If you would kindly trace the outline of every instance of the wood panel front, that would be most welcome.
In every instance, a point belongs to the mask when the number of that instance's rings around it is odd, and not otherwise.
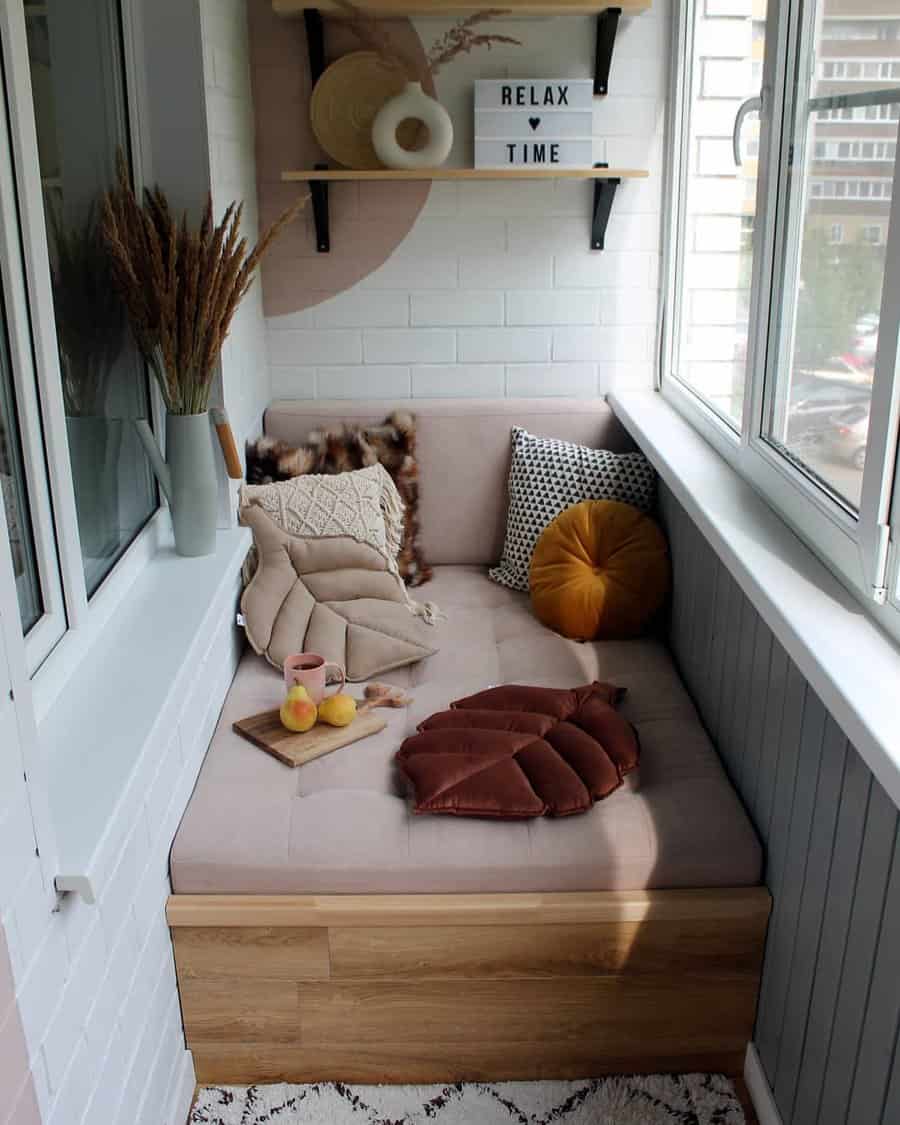
[[[175,943],[178,972],[186,978],[201,977],[266,978],[296,981],[328,978],[330,974],[329,931],[323,928],[277,927],[249,927],[241,929],[226,927],[182,927],[177,930]]]
[[[337,1081],[373,1084],[392,1082],[416,1084],[485,1081],[556,1079],[579,1079],[613,1074],[699,1072],[740,1075],[745,1049],[694,1054],[654,1055],[648,1047],[638,1056],[617,1055],[592,1043],[539,1041],[531,1043],[499,1044],[487,1041],[464,1045],[414,1042],[360,1043],[350,1048],[289,1045],[273,1043],[221,1043],[191,1040],[190,1044],[198,1083],[212,1084]]]
[[[744,891],[528,896],[430,896],[353,896],[249,903],[252,918],[269,920],[269,925],[235,926],[239,901],[170,902],[170,914],[186,1034],[200,1082],[231,1082],[332,1079],[383,1082],[583,1076],[630,1071],[735,1069],[752,1031],[768,908],[765,891]],[[214,925],[196,924],[205,915]]]
[[[299,1042],[312,1045],[351,1045],[358,1042],[431,1041],[449,1045],[488,1041],[507,1044],[563,1040],[586,1040],[620,1054],[633,1054],[652,1045],[654,1052],[664,1054],[738,1047],[749,1039],[755,984],[745,978],[707,981],[682,977],[607,977],[516,980],[311,982],[302,986],[299,997]],[[228,1029],[221,1037],[236,1040],[240,1037]]]
[[[750,927],[745,921],[702,920],[648,923],[624,922],[592,925],[397,927],[336,927],[329,930],[331,976],[338,979],[417,978],[499,978],[584,976],[625,972],[673,974],[692,973],[757,973],[761,963],[765,919]]]

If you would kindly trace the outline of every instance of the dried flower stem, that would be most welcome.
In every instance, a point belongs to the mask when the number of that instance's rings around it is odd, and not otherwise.
[[[433,43],[426,57],[428,72],[433,76],[454,59],[480,47],[490,50],[497,44],[521,46],[521,41],[505,35],[479,33],[474,30],[477,26],[506,13],[504,9],[489,9],[474,14],[461,20]]]
[[[208,196],[199,230],[189,230],[186,214],[178,222],[171,213],[167,200],[159,188],[145,192],[143,207],[134,194],[124,157],[120,150],[117,161],[117,185],[104,198],[102,228],[111,263],[113,280],[126,308],[134,337],[159,385],[168,412],[178,415],[206,411],[214,372],[236,308],[251,285],[258,264],[275,237],[304,208],[309,196],[300,199],[264,231],[255,246],[248,251],[246,239],[239,235],[243,204],[230,204],[218,226],[213,227],[211,200]]]
[[[510,36],[487,33],[478,33],[474,29],[483,23],[508,13],[507,9],[486,9],[461,19],[445,33],[436,39],[427,53],[424,67],[419,77],[434,76],[445,66],[456,58],[480,47],[490,50],[497,44],[522,46],[521,41]],[[334,4],[352,17],[348,25],[363,45],[379,54],[386,61],[402,66],[408,75],[412,76],[417,69],[408,58],[398,52],[389,35],[380,25],[378,20],[369,13],[363,11],[351,0],[333,0]]]

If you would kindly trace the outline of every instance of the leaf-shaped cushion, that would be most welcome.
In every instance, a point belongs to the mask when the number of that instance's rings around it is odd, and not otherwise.
[[[414,791],[414,811],[520,820],[544,815],[561,816],[583,812],[618,788],[639,763],[639,744],[633,727],[615,709],[625,690],[597,682],[570,690],[504,685],[454,702],[449,710],[434,714],[419,725],[418,733],[405,740],[395,759]]]
[[[389,571],[383,555],[373,547],[346,536],[322,538],[291,535],[276,524],[262,508],[253,504],[241,508],[241,521],[253,530],[258,565],[240,600],[250,646],[279,669],[288,655],[309,650],[343,666],[349,681],[362,681],[423,658],[436,651],[430,642],[435,631],[413,612],[397,577]]]

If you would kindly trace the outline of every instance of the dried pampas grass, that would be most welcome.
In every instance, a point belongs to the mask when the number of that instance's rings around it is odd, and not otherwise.
[[[248,250],[246,238],[239,236],[243,205],[231,202],[218,226],[213,227],[211,198],[207,199],[199,230],[189,230],[186,214],[179,221],[172,215],[165,195],[158,187],[145,191],[143,207],[135,195],[124,156],[120,150],[117,160],[117,184],[103,199],[102,231],[111,260],[113,279],[125,306],[136,342],[158,382],[168,412],[175,414],[203,413],[207,408],[215,367],[236,308],[252,284],[257,265],[276,236],[305,206],[308,196],[297,201],[263,232],[255,246]]]
[[[414,75],[420,80],[429,75],[433,77],[445,66],[459,56],[481,47],[491,50],[496,44],[522,46],[520,40],[505,35],[476,31],[480,24],[509,13],[507,9],[487,9],[459,19],[454,26],[436,39],[427,53],[423,73],[415,74],[416,68],[407,56],[398,51],[389,34],[384,30],[375,16],[362,10],[351,0],[333,0],[334,4],[350,17],[348,25],[363,45],[377,53],[388,62],[400,65],[411,79]]]

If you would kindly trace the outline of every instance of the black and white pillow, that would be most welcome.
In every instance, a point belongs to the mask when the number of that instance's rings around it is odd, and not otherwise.
[[[527,592],[529,588],[529,568],[536,543],[544,529],[565,509],[584,500],[614,500],[630,504],[647,514],[653,506],[655,495],[655,472],[646,458],[639,452],[621,454],[590,448],[566,441],[538,437],[519,427],[512,428],[512,459],[508,485],[509,503],[505,543],[500,563],[488,572],[493,580],[512,589]]]

